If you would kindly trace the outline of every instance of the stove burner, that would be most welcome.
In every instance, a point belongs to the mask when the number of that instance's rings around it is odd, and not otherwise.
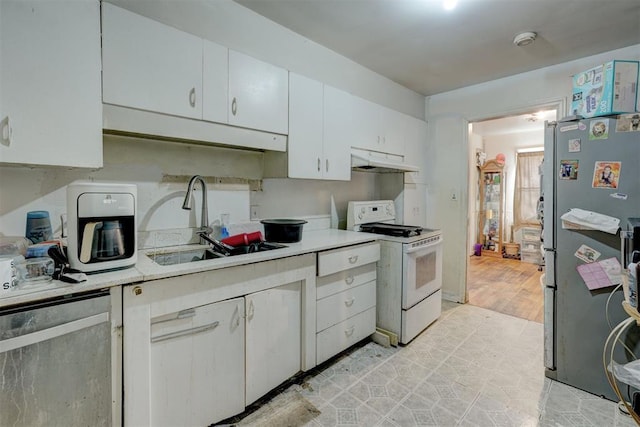
[[[417,226],[401,225],[396,224],[376,223],[368,223],[360,226],[360,231],[399,237],[407,237],[420,235],[422,231],[422,227]]]

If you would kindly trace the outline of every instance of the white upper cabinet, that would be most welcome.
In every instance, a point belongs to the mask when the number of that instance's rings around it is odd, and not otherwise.
[[[56,2],[34,1],[13,1],[1,0],[0,5],[0,164],[26,164],[97,168],[102,166],[102,107],[100,97],[100,22],[99,2],[95,0]]]
[[[414,183],[427,184],[426,176],[427,154],[427,122],[410,116],[404,116],[403,122],[405,126],[405,156],[412,164],[416,165],[421,169],[417,172],[413,172],[405,173],[405,183]]]
[[[256,59],[238,52],[229,50],[229,95],[228,112],[229,124],[283,134],[288,134],[288,74],[287,70]]]
[[[324,172],[324,178],[334,180],[351,180],[351,162],[350,151],[353,134],[353,129],[351,120],[353,108],[352,101],[353,97],[348,93],[326,85],[324,85],[324,102],[323,109],[324,113],[323,134]]]
[[[288,148],[288,176],[292,178],[322,179],[324,175],[323,140],[323,84],[303,76],[293,73],[289,73],[289,125]]]
[[[209,121],[223,123],[228,123],[227,107],[228,103],[228,54],[229,50],[225,47],[204,39],[203,44],[203,119]]]
[[[104,2],[102,8],[103,103],[113,104],[185,117],[202,119],[202,73],[203,39]]]
[[[350,95],[322,84],[323,83],[290,72],[289,79],[289,126],[288,149],[288,177],[295,178],[339,180],[350,180],[350,149],[348,119],[350,112]]]
[[[358,97],[353,97],[353,112],[354,136],[352,146],[359,148],[372,150],[391,154],[404,155],[404,143],[403,114]]]

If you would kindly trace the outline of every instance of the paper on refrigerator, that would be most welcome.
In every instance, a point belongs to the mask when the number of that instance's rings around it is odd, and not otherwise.
[[[595,212],[574,208],[561,216],[562,224],[562,229],[583,230],[594,230],[601,231],[612,234],[617,234],[619,227],[620,219]]]

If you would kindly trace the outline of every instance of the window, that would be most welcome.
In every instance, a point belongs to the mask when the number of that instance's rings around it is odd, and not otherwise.
[[[514,226],[533,225],[539,225],[539,221],[537,215],[537,204],[541,193],[539,169],[543,160],[543,151],[535,151],[533,152],[521,152],[517,153],[516,162],[516,171],[514,197]]]

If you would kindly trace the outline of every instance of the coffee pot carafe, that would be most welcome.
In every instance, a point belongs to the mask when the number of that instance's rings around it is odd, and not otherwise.
[[[67,189],[67,212],[69,224],[68,255],[70,266],[87,273],[131,267],[136,264],[137,258],[136,219],[135,218],[137,189],[135,185],[128,184],[94,183],[71,183]]]

